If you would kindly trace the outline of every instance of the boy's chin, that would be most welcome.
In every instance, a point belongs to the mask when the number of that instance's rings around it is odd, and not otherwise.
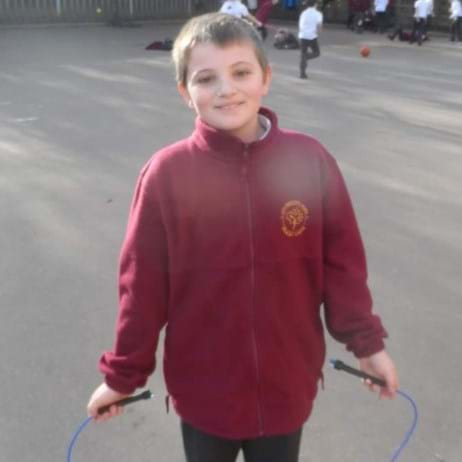
[[[253,125],[249,123],[248,119],[238,115],[233,115],[226,115],[226,116],[208,120],[206,123],[218,129],[228,131],[240,130],[244,127]]]
[[[223,131],[229,132],[238,131],[242,128],[244,124],[240,121],[227,120],[207,119],[202,119],[206,124],[218,130]]]

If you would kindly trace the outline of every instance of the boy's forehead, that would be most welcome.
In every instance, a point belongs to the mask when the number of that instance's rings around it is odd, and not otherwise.
[[[236,60],[243,61],[258,61],[254,45],[249,41],[235,41],[222,45],[216,44],[212,42],[201,42],[194,45],[190,52],[189,61],[189,65],[208,65],[208,67],[212,67],[218,63],[225,61],[232,61]]]

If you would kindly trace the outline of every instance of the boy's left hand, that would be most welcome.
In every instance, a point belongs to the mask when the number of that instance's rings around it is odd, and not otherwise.
[[[365,385],[373,392],[379,392],[380,398],[394,398],[399,387],[398,376],[394,363],[386,351],[383,350],[368,357],[359,359],[359,366],[362,371],[382,379],[386,381],[386,387],[382,387],[373,384],[368,380],[364,381]]]

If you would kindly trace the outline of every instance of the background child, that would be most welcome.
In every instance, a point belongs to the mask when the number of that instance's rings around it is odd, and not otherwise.
[[[455,41],[462,41],[462,6],[460,0],[452,0],[451,3],[449,12],[450,22],[450,41],[454,42]]]
[[[374,0],[375,24],[375,32],[384,33],[386,29],[387,25],[387,16],[386,11],[387,13],[388,0]]]
[[[433,0],[426,0],[427,6],[427,15],[424,28],[424,38],[425,40],[429,40],[429,30],[431,29],[433,20],[434,9],[434,5]]]
[[[245,5],[241,3],[241,0],[226,0],[222,5],[219,11],[223,13],[229,14],[234,16],[248,21],[254,25],[255,27],[260,28],[263,26],[261,22],[253,16]]]
[[[414,4],[414,18],[413,25],[410,42],[411,44],[417,41],[418,45],[421,46],[425,35],[426,22],[428,13],[428,7],[427,0],[416,0]]]
[[[255,14],[256,11],[258,6],[258,0],[247,0],[247,6],[251,14]]]
[[[259,0],[258,4],[258,8],[256,12],[256,17],[258,21],[262,24],[261,29],[263,39],[266,39],[268,32],[266,27],[273,7],[277,4],[279,0]]]
[[[300,79],[308,79],[306,71],[309,60],[314,59],[320,56],[320,50],[318,40],[318,35],[322,26],[323,16],[316,8],[317,0],[304,0],[301,6],[305,8],[299,18],[299,34],[301,54],[300,57]]]
[[[114,403],[106,413],[98,416],[98,409],[130,394],[144,385],[155,367],[155,354],[160,330],[165,326],[164,371],[167,387],[180,418],[187,462],[234,462],[241,449],[247,462],[297,462],[302,428],[311,411],[326,354],[321,309],[322,304],[328,331],[358,357],[361,369],[384,379],[388,386],[379,390],[382,397],[393,397],[398,386],[395,368],[384,348],[385,329],[374,313],[366,281],[366,264],[362,243],[346,186],[333,157],[313,138],[279,128],[276,114],[260,105],[271,84],[271,72],[258,33],[246,22],[227,14],[210,14],[190,19],[177,37],[173,51],[178,89],[188,106],[197,113],[196,128],[191,136],[159,151],[143,169],[137,183],[120,260],[120,305],[114,349],[102,355],[99,367],[106,378],[89,399],[88,413],[101,422],[122,412]]]

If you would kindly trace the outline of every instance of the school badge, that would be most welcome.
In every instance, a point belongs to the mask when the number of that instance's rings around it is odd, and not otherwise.
[[[282,230],[285,235],[289,237],[295,237],[301,235],[305,231],[308,218],[309,215],[308,210],[302,202],[295,200],[285,203],[281,211]]]

